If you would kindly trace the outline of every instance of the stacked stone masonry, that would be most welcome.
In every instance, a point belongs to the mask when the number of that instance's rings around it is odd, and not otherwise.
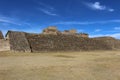
[[[70,30],[62,32],[61,32],[56,29],[56,27],[49,27],[45,29],[44,28],[43,33],[39,34],[35,34],[23,32],[13,31],[8,31],[6,35],[6,36],[5,40],[4,37],[1,37],[0,42],[0,51],[9,50],[16,52],[50,52],[67,51],[82,51],[99,50],[109,50],[120,49],[120,40],[115,39],[110,37],[92,38],[89,38],[89,35],[85,33],[77,33],[77,31],[75,30]],[[1,35],[2,33],[2,32],[0,33]]]
[[[8,35],[7,36],[9,37],[10,45],[10,50],[13,51],[26,52],[31,52],[31,50],[29,45],[28,40],[27,40],[24,32],[18,32],[12,31],[8,31]]]
[[[4,37],[2,33],[2,31],[0,31],[0,39],[4,39]]]

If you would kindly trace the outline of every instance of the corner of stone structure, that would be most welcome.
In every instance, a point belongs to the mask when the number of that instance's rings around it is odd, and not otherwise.
[[[4,36],[1,30],[0,31],[0,39],[4,39]]]

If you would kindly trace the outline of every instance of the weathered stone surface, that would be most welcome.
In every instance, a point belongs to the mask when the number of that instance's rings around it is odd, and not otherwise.
[[[61,51],[84,51],[101,50],[111,50],[120,49],[120,40],[115,39],[110,37],[89,38],[88,35],[89,34],[83,33],[77,34],[76,31],[72,30],[70,33],[72,33],[73,34],[69,35],[63,34],[58,31],[57,31],[58,33],[56,35],[52,34],[36,34],[21,32],[12,31],[8,31],[7,35],[6,33],[6,38],[9,42],[10,43],[9,47],[10,45],[10,49],[11,51],[28,52],[44,52]],[[54,29],[56,32],[56,28],[52,27],[50,27],[46,30],[50,29],[49,30],[54,32]],[[65,31],[68,32],[69,34],[69,32],[70,31]],[[2,46],[2,41],[1,44]]]
[[[55,26],[51,26],[49,27],[45,29],[44,29],[42,34],[48,34],[57,35],[59,32]]]
[[[28,34],[26,35],[29,43],[31,47],[32,52],[48,51],[82,51],[97,50],[110,50],[112,49],[110,45],[109,47],[106,42],[102,41],[101,43],[101,40],[97,40],[88,38],[82,38],[70,35],[69,36],[67,35],[30,35]]]
[[[0,39],[4,39],[4,37],[2,33],[2,31],[0,31]]]
[[[106,43],[109,47],[110,45],[112,49],[120,49],[120,40],[116,39],[112,37],[97,37],[99,38],[95,38],[93,39],[100,40],[102,43],[103,41],[106,42]]]
[[[7,35],[9,36],[10,45],[10,49],[13,51],[26,52],[31,52],[30,46],[27,39],[26,38],[25,33],[23,32],[21,32],[9,31]]]
[[[9,51],[10,49],[9,41],[8,40],[0,39],[0,51]]]

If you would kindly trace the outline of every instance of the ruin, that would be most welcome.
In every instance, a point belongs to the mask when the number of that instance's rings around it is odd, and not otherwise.
[[[31,50],[27,39],[25,35],[25,32],[9,31],[8,31],[6,35],[6,39],[9,40],[10,48],[11,51],[15,51],[24,52],[31,52]]]
[[[2,31],[0,31],[0,39],[4,39],[4,37],[2,33]]]
[[[88,38],[90,36],[86,33],[80,33],[79,36],[81,37]]]
[[[55,26],[51,26],[43,30],[42,34],[55,35],[61,34],[62,36],[62,34],[65,35],[73,35],[78,37],[82,37],[87,38],[90,36],[86,33],[77,33],[77,30],[73,29],[69,30],[65,30],[62,32],[61,33],[58,29],[57,31],[57,27]]]
[[[10,49],[10,45],[8,40],[0,39],[0,51],[9,51]]]
[[[56,29],[58,28],[54,26],[51,26],[49,27],[45,29],[44,29],[42,34],[49,34],[56,35],[60,32]]]
[[[10,50],[9,40],[4,39],[4,37],[2,33],[2,31],[0,31],[0,51],[5,51]]]
[[[61,33],[63,34],[68,35],[76,35],[77,31],[72,29],[73,30],[65,30]]]
[[[113,38],[89,38],[89,35],[86,33],[77,33],[77,31],[75,30],[66,30],[62,32],[61,33],[58,29],[57,31],[57,27],[53,26],[51,26],[47,28],[43,30],[44,31],[40,34],[36,34],[23,32],[13,31],[8,31],[6,35],[5,36],[5,40],[3,36],[1,37],[0,42],[0,51],[5,51],[9,50],[15,52],[42,52],[59,51],[81,51],[98,50],[107,50],[120,49],[120,40],[117,40]],[[1,32],[0,34],[2,34]]]

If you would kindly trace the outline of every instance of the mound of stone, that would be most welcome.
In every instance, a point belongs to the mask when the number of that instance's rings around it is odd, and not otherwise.
[[[8,31],[9,34],[7,36],[8,39],[10,44],[10,50],[12,51],[25,52],[31,52],[30,46],[24,32]]]
[[[72,35],[60,34],[55,35],[51,34],[35,34],[22,32],[10,31],[9,31],[6,36],[6,37],[10,44],[10,50],[14,51],[23,52],[51,52],[56,51],[54,52],[65,51],[85,51],[102,50],[113,50],[120,49],[120,40],[114,39],[116,38],[108,37],[91,38],[85,37],[81,37]]]
[[[40,35],[34,35],[26,34],[27,39],[30,45],[32,52],[48,51],[83,51],[98,50],[112,50],[112,47],[110,46],[108,46],[107,42],[103,40],[98,39],[86,38],[78,37],[70,35],[44,35],[38,34]]]
[[[107,45],[111,47],[113,49],[120,49],[120,40],[116,39],[112,37],[97,37],[99,38],[94,38],[94,39],[102,41],[100,42],[105,41]]]

